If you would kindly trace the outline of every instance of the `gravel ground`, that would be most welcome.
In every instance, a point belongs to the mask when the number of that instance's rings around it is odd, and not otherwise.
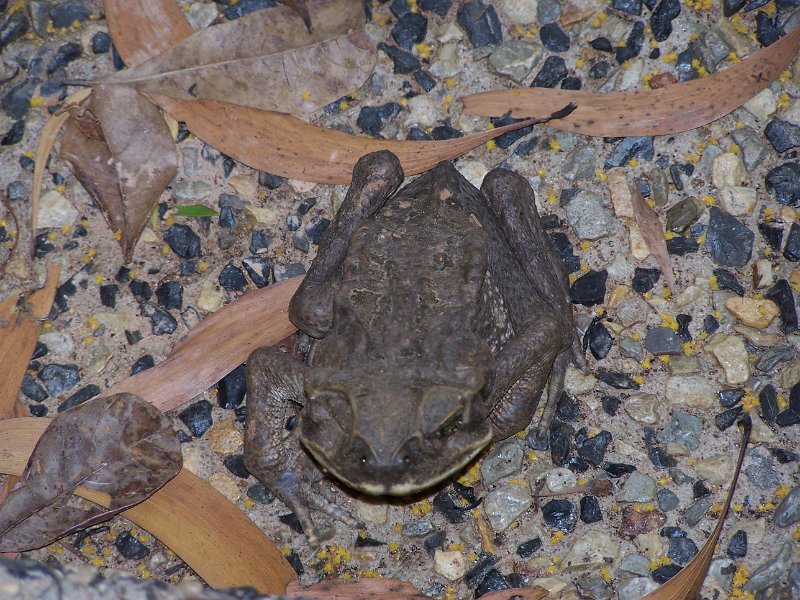
[[[498,164],[527,176],[537,193],[540,211],[569,268],[577,321],[589,347],[590,376],[571,370],[547,451],[524,433],[489,449],[458,481],[406,502],[356,498],[330,484],[325,491],[367,524],[362,532],[329,522],[322,549],[309,549],[285,507],[242,468],[243,395],[238,371],[173,416],[182,437],[185,465],[227,496],[278,543],[307,584],[327,576],[407,578],[432,598],[469,598],[491,590],[536,584],[569,597],[637,599],[685,565],[708,537],[725,494],[738,446],[737,416],[746,410],[755,423],[735,501],[702,594],[711,598],[800,598],[800,496],[797,452],[800,405],[796,293],[800,286],[800,226],[794,206],[800,205],[800,60],[795,64],[746,106],[710,125],[678,135],[619,140],[583,137],[542,127],[477,148],[456,162],[459,170],[475,183]],[[254,287],[303,273],[347,188],[281,179],[236,163],[181,129],[179,174],[162,197],[156,227],[146,229],[128,265],[97,208],[56,153],[48,164],[35,260],[12,256],[0,281],[0,295],[41,282],[47,261],[61,266],[61,286],[19,399],[41,417],[84,401],[132,373],[159,363],[199,320]],[[444,0],[373,2],[368,34],[382,45],[375,74],[357,93],[332,105],[312,119],[318,125],[391,139],[444,139],[486,128],[489,120],[463,115],[457,97],[474,91],[531,85],[607,91],[637,89],[695,78],[729,67],[774,39],[777,24],[789,30],[800,20],[794,1],[748,3],[756,9],[725,19],[713,2],[502,0],[483,3]],[[67,93],[59,81],[108,75],[116,67],[99,1],[44,2],[0,2],[0,98],[0,183],[20,224],[27,220],[35,145],[49,110]],[[121,518],[24,556],[52,563],[89,566],[173,582],[191,582],[197,575],[151,536]],[[635,181],[665,224],[677,285],[673,296],[637,232],[621,183]],[[270,0],[181,3],[196,29],[222,21]],[[611,494],[534,498],[531,491],[559,491],[597,478],[611,480]],[[220,211],[220,219],[176,217],[174,205],[203,204]],[[187,256],[178,241],[199,237],[201,256]],[[555,23],[578,6],[591,9],[567,27]],[[0,236],[7,253],[14,220],[5,213]]]

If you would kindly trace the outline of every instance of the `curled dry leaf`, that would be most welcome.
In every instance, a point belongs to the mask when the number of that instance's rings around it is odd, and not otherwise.
[[[406,175],[418,174],[430,169],[441,161],[455,158],[489,140],[502,134],[546,119],[524,121],[451,140],[431,142],[380,140],[314,126],[286,114],[254,109],[211,100],[183,101],[163,96],[153,96],[154,101],[177,120],[185,122],[192,133],[218,150],[251,167],[286,177],[322,183],[349,183],[354,165],[362,155],[386,148],[399,157]],[[104,0],[107,23],[118,52],[128,64],[140,64],[194,34],[175,0],[140,0],[134,9],[126,0]]]
[[[61,414],[52,421],[34,449],[19,485],[13,489],[0,509],[0,551],[18,551],[41,547],[60,537],[108,519],[113,515],[145,500],[179,472],[182,461],[180,445],[168,419],[159,410],[133,394],[118,394],[110,397],[94,399]],[[87,508],[74,507],[69,503],[72,493],[79,486],[91,490],[104,499],[105,506],[93,505]]]
[[[177,150],[167,125],[157,107],[145,97],[132,89],[119,86],[97,86],[79,108],[72,109],[61,144],[61,156],[72,163],[76,177],[100,208],[112,229],[119,234],[119,241],[127,261],[161,194],[177,171]]]
[[[596,136],[631,136],[672,134],[695,128],[720,118],[741,105],[770,84],[791,64],[800,49],[800,26],[779,41],[747,58],[734,66],[707,77],[654,90],[603,93],[535,88],[497,90],[469,95],[462,98],[466,114],[497,117],[510,111],[513,117],[522,118],[547,114],[570,102],[577,103],[578,109],[565,118],[548,123],[553,127]]]
[[[670,258],[667,249],[663,226],[656,212],[648,205],[636,184],[628,181],[635,220],[651,252],[656,258],[665,277],[666,282],[670,291],[675,293],[675,282]]]
[[[714,529],[700,551],[680,572],[654,591],[644,596],[642,600],[694,600],[700,597],[700,591],[706,576],[727,515],[730,507],[744,458],[753,423],[746,413],[738,423],[742,431],[742,435],[738,457],[734,473],[727,496]]]
[[[377,49],[364,30],[364,9],[361,0],[315,0],[312,6],[318,25],[312,32],[308,31],[292,9],[284,6],[254,12],[244,17],[194,33],[167,51],[141,64],[120,72],[97,83],[126,85],[143,92],[184,100],[209,99],[252,108],[297,114],[313,112],[359,88],[373,72],[377,58]],[[143,6],[127,4],[126,19],[135,18]]]

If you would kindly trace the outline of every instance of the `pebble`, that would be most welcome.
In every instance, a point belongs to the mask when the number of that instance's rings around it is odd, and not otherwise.
[[[713,502],[711,498],[707,497],[702,497],[693,504],[684,512],[683,517],[684,520],[688,526],[692,527],[699,523],[709,510]]]
[[[730,152],[726,152],[719,155],[714,159],[712,167],[712,181],[715,187],[720,188],[731,186],[741,186],[744,182],[746,178],[746,171],[742,159],[736,154]]]
[[[637,471],[633,471],[625,483],[622,489],[614,498],[619,502],[648,502],[652,501],[657,490],[657,485],[653,478]]]
[[[668,39],[672,32],[672,21],[681,13],[681,5],[679,0],[661,0],[652,12],[650,19],[650,24],[655,40],[660,42]]]
[[[690,451],[696,450],[700,445],[699,435],[702,430],[702,420],[679,409],[674,409],[670,424],[661,431],[657,437],[658,441],[664,443],[678,443],[683,445]]]
[[[765,491],[775,489],[781,482],[781,477],[775,470],[775,459],[769,454],[764,453],[756,449],[748,453],[749,464],[743,470],[746,477],[755,487]]]
[[[228,455],[240,449],[243,444],[243,434],[236,428],[234,419],[230,418],[220,422],[210,430],[208,435],[211,448],[215,452]]]
[[[795,523],[800,522],[800,485],[796,485],[781,501],[775,510],[772,516],[772,522],[783,530],[794,525]]]
[[[132,560],[140,560],[147,556],[150,552],[150,549],[145,546],[131,534],[130,530],[117,536],[114,543],[118,551],[126,558]]]
[[[644,354],[642,346],[640,342],[632,339],[631,337],[624,337],[620,340],[619,345],[620,353],[624,356],[639,361],[643,360]]]
[[[593,177],[595,173],[596,161],[596,149],[591,146],[584,144],[577,144],[568,154],[562,166],[561,171],[562,175],[566,180],[571,182],[587,180]]]
[[[735,217],[713,205],[710,210],[710,217],[704,247],[714,261],[721,266],[734,267],[744,266],[749,260],[752,253],[754,234],[749,228]]]
[[[777,305],[772,300],[766,299],[744,298],[732,296],[725,300],[725,308],[739,321],[745,325],[759,330],[764,329],[769,326],[773,319],[780,314]]]
[[[769,87],[766,87],[749,100],[744,103],[743,107],[759,120],[766,120],[772,116],[777,110],[777,101],[773,92]]]
[[[794,207],[800,206],[800,164],[793,162],[787,162],[769,171],[765,178],[766,187],[768,192],[773,195],[778,202],[782,204]]]
[[[241,495],[238,483],[232,474],[226,471],[218,471],[210,475],[206,478],[207,483],[233,503],[237,503]]]
[[[682,353],[682,346],[684,341],[669,327],[657,327],[648,331],[645,339],[644,346],[647,351],[655,355],[676,355]]]
[[[694,541],[687,537],[674,537],[670,540],[668,556],[673,562],[679,565],[685,565],[692,560],[698,552],[698,548]]]
[[[754,289],[763,289],[771,287],[775,282],[774,274],[771,262],[766,259],[760,259],[753,265],[753,285]]]
[[[187,427],[194,437],[200,437],[207,431],[212,424],[211,411],[212,405],[206,400],[201,400],[190,405],[179,413],[178,417]]]
[[[648,558],[640,554],[628,554],[621,560],[616,573],[622,573],[641,576],[649,576],[650,572]]]
[[[646,161],[652,160],[654,156],[653,138],[648,136],[642,136],[638,137],[626,137],[616,144],[614,148],[607,158],[604,164],[604,169],[610,169],[628,164],[630,160],[634,158]]]
[[[386,523],[388,519],[388,504],[380,502],[367,502],[359,500],[357,503],[356,514],[357,519],[363,522],[377,525],[381,525]]]
[[[492,491],[485,497],[483,505],[485,513],[494,531],[499,532],[507,528],[532,505],[533,499],[527,485],[508,484]]]
[[[576,585],[580,598],[584,598],[592,600],[610,600],[616,596],[610,584],[605,581],[601,575],[594,575],[585,578],[581,578],[576,581]]]
[[[694,197],[690,197],[678,202],[668,209],[666,215],[666,229],[678,233],[683,233],[691,227],[704,213],[703,205]]]
[[[586,191],[581,191],[567,204],[566,211],[568,220],[579,239],[594,240],[613,235],[618,229],[618,223],[613,214],[607,207],[604,198],[598,194]]]
[[[57,412],[62,412],[79,405],[100,394],[101,390],[100,387],[95,384],[89,384],[80,389],[69,397],[62,403],[58,407]]]
[[[156,292],[157,303],[166,309],[182,309],[182,299],[183,289],[179,282],[175,281],[165,281],[158,285]]]
[[[777,152],[782,153],[794,147],[800,146],[800,126],[781,119],[773,119],[767,125],[764,131],[764,134],[770,143]]]
[[[168,335],[174,333],[178,326],[176,319],[168,312],[164,310],[156,304],[151,302],[145,302],[140,307],[141,315],[151,319],[152,335]]]
[[[569,49],[570,45],[569,37],[559,26],[556,22],[549,22],[540,27],[539,34],[542,45],[547,49],[553,52],[564,52]],[[539,7],[541,8],[545,0],[540,0]]]
[[[688,408],[701,409],[709,409],[713,407],[717,392],[716,388],[708,378],[697,375],[676,376],[668,377],[665,388],[665,394],[669,402],[674,406],[683,406]]]
[[[565,61],[562,57],[551,55],[546,58],[541,68],[531,84],[531,87],[536,87],[553,88],[567,76],[568,72]]]
[[[589,270],[587,273],[575,280],[570,289],[570,298],[573,303],[588,306],[602,304],[606,290],[606,282],[608,275],[606,270],[601,271]]]
[[[589,524],[601,521],[603,518],[599,503],[595,496],[584,496],[580,501],[580,512],[579,516],[582,522]]]
[[[599,466],[603,461],[605,457],[605,453],[612,439],[612,434],[607,431],[602,431],[597,434],[586,439],[583,443],[578,446],[578,455],[585,460],[595,466]]]
[[[638,89],[640,84],[641,79],[644,68],[644,61],[638,58],[628,62],[628,68],[624,69],[619,80],[618,91],[626,91]]]
[[[751,214],[757,202],[757,191],[752,188],[740,186],[726,186],[720,190],[720,206],[729,213],[736,216],[742,216]]]
[[[404,74],[416,72],[421,68],[421,62],[411,53],[396,47],[383,43],[379,43],[378,48],[388,55],[393,62],[394,69],[394,73],[399,74]]]
[[[774,369],[781,363],[793,360],[796,356],[796,351],[794,347],[790,346],[778,346],[766,350],[756,363],[756,368],[764,372],[770,372]]]
[[[62,194],[55,190],[50,190],[42,195],[40,200],[39,211],[37,222],[37,226],[41,228],[62,228],[75,222],[79,216],[78,212],[66,198]]]
[[[756,38],[762,46],[766,47],[778,41],[781,35],[781,29],[777,22],[777,15],[773,21],[764,11],[758,11],[756,18]]]
[[[761,137],[753,128],[745,126],[731,132],[731,136],[737,144],[741,148],[743,163],[747,171],[751,172],[758,168],[769,153],[768,146],[763,142]]]
[[[575,506],[571,501],[564,499],[553,499],[544,504],[541,508],[542,516],[545,523],[551,527],[566,533],[572,530],[577,520],[577,511]]]
[[[486,6],[481,0],[474,0],[463,5],[458,9],[457,16],[458,23],[466,32],[473,47],[478,48],[488,45],[495,45],[502,42],[502,28],[496,12],[493,6]]]
[[[250,256],[242,259],[242,264],[250,278],[258,288],[262,288],[269,284],[271,272],[271,265],[264,259],[258,256]]]
[[[185,259],[196,258],[201,255],[200,237],[187,225],[181,224],[173,224],[164,234],[164,240],[177,255]]]
[[[781,331],[788,334],[797,331],[798,327],[797,318],[797,309],[792,288],[785,279],[779,279],[777,283],[767,290],[764,296],[775,303],[777,305],[781,321]]]
[[[467,565],[464,553],[459,550],[449,551],[445,551],[437,549],[434,554],[434,571],[450,581],[455,581],[465,576],[467,571],[466,567]]]
[[[693,467],[696,474],[711,485],[719,486],[728,482],[732,474],[734,466],[732,457],[728,455],[715,455],[702,459],[696,462]]]
[[[747,533],[743,530],[738,530],[730,538],[726,551],[727,555],[732,559],[742,558],[747,554],[748,544]]]
[[[636,57],[641,51],[644,40],[644,23],[641,21],[636,21],[631,29],[624,46],[615,48],[615,57],[618,63],[622,64],[626,61]]]
[[[44,366],[37,374],[38,379],[42,381],[51,395],[59,395],[75,387],[80,379],[80,371],[77,365],[71,364],[60,364],[55,363]]]
[[[69,42],[60,46],[54,54],[48,64],[47,70],[47,74],[51,75],[64,68],[70,63],[79,58],[83,52],[80,44],[76,42]]]
[[[656,497],[659,508],[662,512],[668,512],[677,508],[679,504],[679,498],[673,491],[663,488],[658,490]]]
[[[518,472],[521,467],[523,459],[523,450],[522,445],[517,441],[512,439],[494,445],[489,453],[482,462],[480,469],[481,475],[486,485],[491,485],[503,478]]]
[[[554,493],[558,493],[566,489],[571,488],[578,484],[575,474],[568,469],[562,467],[558,467],[548,471],[545,478],[545,482],[549,490]]]
[[[542,48],[521,40],[511,40],[500,45],[489,55],[489,65],[499,74],[508,76],[515,82],[520,83],[528,76],[541,59],[543,52]]]
[[[579,369],[569,366],[565,375],[564,390],[569,394],[575,396],[579,396],[583,394],[591,392],[594,388],[596,384],[596,378],[590,373],[584,374]]]
[[[597,530],[589,530],[577,539],[567,552],[561,564],[561,568],[565,571],[583,570],[605,566],[616,561],[619,555],[619,545],[607,534]]]
[[[783,254],[783,257],[793,262],[800,260],[800,225],[797,221],[792,224]]]
[[[241,405],[245,398],[247,390],[247,386],[245,376],[245,365],[239,365],[219,381],[217,385],[219,406],[226,409],[234,409]]]
[[[222,305],[225,299],[225,295],[217,284],[213,280],[207,279],[203,281],[200,293],[196,302],[196,305],[199,310],[209,313],[216,312]]]
[[[704,349],[712,354],[724,371],[726,382],[730,385],[738,385],[748,380],[750,376],[749,359],[743,339],[734,335],[716,334],[706,345]]]
[[[392,37],[400,47],[409,50],[415,45],[424,41],[427,31],[428,20],[424,15],[418,12],[409,12],[398,19],[391,31]]]
[[[246,286],[247,288],[247,280],[242,270],[238,267],[229,262],[222,270],[218,278],[219,284],[228,291],[239,292],[243,291]]]
[[[407,537],[420,538],[428,536],[434,529],[433,525],[428,521],[413,521],[415,522],[405,523],[402,528],[402,534]]]
[[[600,360],[606,357],[612,348],[613,343],[613,339],[607,328],[598,320],[589,329],[586,334],[588,341],[588,346],[595,359]]]
[[[624,400],[623,407],[625,411],[634,421],[648,425],[656,424],[659,422],[658,407],[661,402],[655,394],[641,393],[634,394]]]
[[[172,189],[174,197],[181,202],[198,202],[212,195],[217,191],[216,187],[202,180],[184,180],[175,184]]]
[[[793,554],[793,544],[790,542],[784,542],[776,555],[755,569],[751,577],[742,588],[743,591],[754,593],[769,587],[781,579],[787,570]]]
[[[622,583],[618,587],[618,600],[640,600],[657,589],[660,586],[648,577],[636,577]]]
[[[242,453],[227,455],[223,460],[223,464],[231,474],[242,479],[246,479],[251,476],[244,463],[244,456]]]

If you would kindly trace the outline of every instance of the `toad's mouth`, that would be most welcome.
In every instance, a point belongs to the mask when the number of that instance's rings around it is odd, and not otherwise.
[[[308,440],[303,440],[305,448],[324,470],[352,489],[369,495],[406,496],[423,491],[456,474],[469,464],[491,441],[492,433],[490,428],[484,437],[471,440],[470,444],[460,448],[458,453],[450,456],[441,455],[432,469],[429,463],[423,468],[412,459],[410,464],[404,468],[393,467],[375,468],[367,468],[360,464],[355,469],[350,465],[337,465],[335,458],[330,456],[319,446]]]

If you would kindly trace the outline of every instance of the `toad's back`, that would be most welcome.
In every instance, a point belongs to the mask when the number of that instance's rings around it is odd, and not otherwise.
[[[373,361],[389,361],[396,365],[416,361],[427,355],[434,363],[449,362],[445,346],[473,336],[472,325],[482,299],[482,286],[487,267],[487,236],[477,219],[451,190],[445,187],[418,191],[414,194],[402,193],[390,199],[374,217],[366,220],[355,233],[344,262],[342,275],[336,286],[333,331],[318,344],[325,346],[337,339],[335,353],[341,358],[343,338],[348,340],[350,352],[368,354]],[[314,355],[325,356],[330,349],[317,348]],[[333,355],[324,362],[338,362]]]

